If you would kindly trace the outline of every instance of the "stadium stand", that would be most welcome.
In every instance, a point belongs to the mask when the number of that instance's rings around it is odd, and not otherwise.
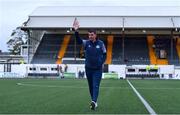
[[[75,56],[79,58],[80,56],[80,50],[82,46],[83,45],[76,44],[76,54],[75,51],[75,38],[76,37],[72,36],[67,47],[67,51],[65,53],[64,57],[67,58],[71,58],[75,57]]]
[[[113,48],[112,57],[112,63],[115,64],[120,64],[122,61],[122,38],[118,36],[114,36]]]
[[[55,64],[56,62],[58,53],[60,48],[60,44],[62,43],[64,35],[56,34],[45,34],[43,37],[41,42],[35,54],[31,63],[34,64]]]
[[[75,36],[72,35],[68,45],[67,48],[67,49],[62,60],[62,63],[65,64],[77,64],[75,63],[80,64],[84,64],[84,60],[78,59],[81,58],[82,58],[83,52],[82,53],[83,49],[83,46],[78,44],[75,44],[76,40],[75,42]],[[84,35],[83,36],[84,38]]]
[[[130,37],[125,37],[124,41],[125,53],[124,51],[125,55],[125,59],[128,61],[125,63],[130,64],[149,64],[148,46],[147,43],[146,36],[128,36]]]
[[[156,52],[160,50],[156,47],[156,43],[154,42],[155,40],[155,36],[148,36],[147,39],[148,41],[149,53],[151,64],[168,65],[166,64],[168,64],[168,60],[165,58],[164,58],[166,53],[164,51],[164,57],[163,58],[159,58],[158,54],[159,55],[160,54]]]
[[[176,47],[176,41],[173,39],[172,38],[173,42],[172,40],[173,45],[172,50],[172,56],[171,53],[171,37],[169,36],[156,36],[155,40],[154,38],[154,43],[157,57],[160,59],[164,58],[164,60],[167,60],[168,64],[175,64],[177,65],[178,63],[178,59],[179,61]]]
[[[27,45],[33,46],[28,48],[27,52],[27,63],[32,62],[30,63],[55,64],[58,60],[58,63],[74,63],[72,64],[84,63],[82,57],[84,57],[82,47],[77,44],[75,45],[74,33],[71,28],[72,28],[72,24],[75,17],[80,23],[80,36],[87,38],[88,29],[93,28],[97,28],[98,38],[106,38],[100,40],[103,40],[107,49],[107,57],[106,64],[123,64],[127,65],[152,64],[165,65],[172,64],[179,65],[180,51],[178,39],[173,41],[173,36],[179,36],[179,26],[180,15],[177,9],[180,7],[171,6],[167,7],[153,6],[133,6],[129,7],[115,6],[93,6],[95,7],[87,6],[78,7],[56,6],[44,6],[37,8],[34,12],[30,14],[28,19],[26,23],[20,27],[23,30],[29,31],[30,42]],[[57,34],[52,34],[58,32],[60,39],[51,39],[50,35],[51,36],[56,38]],[[52,33],[50,34],[45,34],[41,42],[41,33],[48,33]],[[64,35],[72,35],[68,40],[64,38]],[[36,38],[35,42],[31,42]],[[40,45],[36,41],[40,41]],[[89,10],[84,11],[84,8]],[[158,36],[163,38],[157,38]],[[134,10],[136,12],[134,15]],[[63,60],[65,62],[60,62]],[[39,35],[40,37],[36,36]]]
[[[124,64],[131,65],[136,64],[134,65],[145,64],[145,65],[152,64],[158,64],[162,65],[171,64],[179,65],[178,48],[179,48],[178,44],[179,39],[175,40],[174,38],[173,43],[173,59],[171,59],[171,40],[169,36],[153,36],[137,35],[125,36],[124,41],[124,58],[123,60],[122,43],[122,37],[118,35],[99,35],[100,39],[104,42],[107,49],[107,57],[106,64]],[[84,64],[84,61],[83,56],[84,58],[83,46],[78,44],[75,44],[75,39],[73,35],[53,34],[45,34],[37,50],[31,63],[42,64],[62,64],[60,63],[69,64]],[[82,35],[83,39],[86,35]],[[162,56],[162,50],[164,54]]]
[[[84,64],[84,59],[81,59],[84,58],[85,55],[83,51],[83,46],[78,44],[75,44],[75,39],[74,37],[76,36],[71,36],[73,37],[70,41],[68,45],[67,50],[64,57],[63,62],[63,64]],[[103,35],[99,35],[98,37],[103,41],[106,47],[107,47],[107,39],[106,39],[107,37]],[[81,35],[82,40],[83,39],[86,39],[87,37],[87,35],[83,35],[85,34]]]

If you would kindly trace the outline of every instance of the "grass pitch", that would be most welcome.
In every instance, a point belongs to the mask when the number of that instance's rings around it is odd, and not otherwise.
[[[90,99],[87,82],[86,79],[0,79],[0,113],[17,114],[64,114],[62,113],[69,114],[148,114],[148,112],[142,103],[133,91],[129,85],[126,80],[114,80],[110,79],[106,80],[102,80],[100,90],[98,101],[98,107],[96,111],[92,111],[89,107]],[[159,114],[163,114],[167,113],[171,114],[175,113],[180,114],[180,81],[170,80],[129,80],[139,92],[155,111]]]

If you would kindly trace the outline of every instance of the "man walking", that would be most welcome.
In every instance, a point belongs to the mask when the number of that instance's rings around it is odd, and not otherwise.
[[[99,92],[99,88],[102,77],[103,65],[106,59],[106,49],[104,44],[103,41],[99,40],[97,37],[96,30],[92,29],[88,31],[88,40],[81,39],[79,36],[78,30],[79,28],[79,23],[75,17],[75,19],[73,25],[73,30],[74,28],[76,40],[78,44],[82,44],[84,46],[85,54],[85,70],[89,87],[89,90],[91,98],[90,108],[93,110],[95,110],[97,107],[97,100]]]

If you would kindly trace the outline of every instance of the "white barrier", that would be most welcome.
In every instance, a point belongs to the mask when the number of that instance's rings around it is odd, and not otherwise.
[[[126,74],[130,75],[133,74],[131,75],[135,74],[140,75],[155,74],[159,74],[159,68],[161,67],[157,66],[158,68],[157,67],[156,72],[151,71],[153,72],[151,72],[147,70],[147,67],[149,67],[149,69],[154,69],[155,66],[153,65],[134,65],[130,66],[127,66],[126,69]]]
[[[11,65],[11,72],[4,72],[4,64],[0,64],[0,78],[22,78],[26,77],[26,66],[28,66],[23,64],[19,65]]]
[[[4,72],[4,65],[2,64],[0,64],[0,72]]]
[[[45,73],[49,74],[53,74],[57,73],[57,70],[53,69],[52,71],[52,68],[57,68],[57,65],[55,64],[31,64],[27,65],[27,73],[39,73],[44,74],[42,73],[46,74]],[[119,78],[125,78],[125,67],[127,66],[123,65],[109,65],[109,71],[112,72],[118,73]],[[79,71],[85,71],[85,69],[84,64],[68,64],[67,67],[68,65],[68,70],[66,71],[73,73],[75,73],[77,79],[79,77],[78,74]],[[64,64],[60,64],[60,65],[63,69],[63,71],[65,66]],[[85,77],[86,79],[86,74]]]
[[[27,64],[15,65],[11,65],[11,72],[4,72],[4,65],[2,64],[0,64],[0,77],[10,77],[8,76],[15,77],[25,77],[29,74],[50,74],[57,74],[57,64]],[[150,74],[146,71],[140,71],[140,69],[146,69],[147,65],[134,65],[130,66],[122,65],[109,65],[108,68],[109,73],[114,73],[118,74],[118,78],[122,78],[125,79],[127,74],[138,74],[136,75]],[[167,79],[180,79],[180,68],[176,69],[175,69],[174,65],[158,65],[158,70],[156,74],[160,75],[160,78]],[[85,71],[85,69],[84,64],[78,64],[80,65],[74,64],[67,64],[68,67],[67,72],[74,73],[75,73],[75,76],[78,77],[78,71]],[[64,64],[60,64],[60,65],[63,69],[64,72],[65,65]],[[128,71],[128,69],[133,69],[136,71],[130,72]],[[155,65],[150,65],[151,68],[155,67],[153,66]]]
[[[56,74],[58,74],[57,67],[59,65],[55,64],[30,64],[26,66],[27,70],[27,73],[30,74],[35,74],[33,73],[38,74],[38,73],[41,74],[53,74],[51,75]],[[79,70],[84,71],[84,65],[82,64],[76,65],[78,64],[67,64],[67,68],[68,66],[67,72],[74,73],[75,73],[75,76],[78,77],[78,72]],[[63,72],[65,69],[65,65],[63,64],[59,64],[60,67],[61,65]]]
[[[174,79],[175,77],[175,71],[174,67],[175,69],[174,65],[156,65],[157,69],[156,71],[148,71],[147,68],[149,66],[150,69],[155,69],[155,65],[133,65],[131,66],[127,66],[126,69],[126,75],[131,75],[129,76],[133,75],[137,75],[141,76],[146,75],[151,75],[149,76],[154,75],[158,75],[155,77],[159,76],[160,79]],[[178,72],[180,72],[179,70]]]
[[[175,75],[175,72],[174,65],[159,65],[159,73],[162,79],[164,78],[165,79],[173,79]]]
[[[109,72],[113,73],[113,72],[118,74],[118,78],[123,78],[124,80],[126,75],[125,72],[126,65],[109,65],[109,66],[108,70],[109,68]]]
[[[0,78],[22,78],[26,77],[25,74],[18,73],[16,72],[17,73],[11,72],[0,72]]]
[[[175,73],[173,78],[176,79],[180,79],[180,67],[176,67],[174,73]]]
[[[49,74],[53,74],[57,73],[57,65],[55,64],[29,64],[27,65],[26,66],[26,73],[30,74],[33,73],[37,73],[48,74],[51,73]],[[61,66],[63,66],[62,64]]]

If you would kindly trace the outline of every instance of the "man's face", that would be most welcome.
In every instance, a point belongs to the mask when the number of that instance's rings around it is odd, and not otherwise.
[[[96,41],[96,37],[97,35],[93,32],[88,32],[89,40],[94,41]]]

